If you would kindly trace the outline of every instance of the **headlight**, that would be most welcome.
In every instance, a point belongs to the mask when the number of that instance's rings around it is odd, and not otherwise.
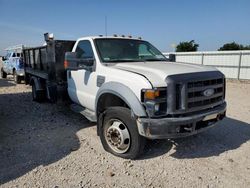
[[[154,107],[154,111],[157,112],[160,110],[160,104],[155,104]]]
[[[145,105],[146,109],[150,117],[155,116],[165,115],[167,110],[167,88],[157,88],[153,89],[143,89],[142,92],[141,96],[143,104]]]

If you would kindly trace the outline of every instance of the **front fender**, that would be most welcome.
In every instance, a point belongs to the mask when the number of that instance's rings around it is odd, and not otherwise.
[[[110,93],[115,95],[121,98],[130,108],[136,116],[141,117],[146,117],[147,115],[145,110],[141,103],[137,97],[131,89],[125,85],[120,83],[114,82],[107,82],[102,85],[98,91],[95,102],[96,111],[97,109],[98,101],[101,96],[106,93]]]

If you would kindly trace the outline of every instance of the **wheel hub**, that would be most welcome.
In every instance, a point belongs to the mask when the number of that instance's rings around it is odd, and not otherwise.
[[[108,127],[106,133],[106,139],[108,144],[115,152],[120,153],[124,153],[129,149],[130,143],[130,137],[129,132],[125,124],[123,123],[119,120],[110,120],[108,123]]]
[[[107,136],[109,140],[109,142],[113,145],[120,146],[121,142],[122,144],[121,139],[121,132],[120,134],[119,130],[112,128],[111,127],[108,131]]]

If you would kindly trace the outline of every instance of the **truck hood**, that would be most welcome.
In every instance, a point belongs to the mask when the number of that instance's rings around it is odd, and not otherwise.
[[[157,62],[140,62],[132,63],[134,62],[124,63],[118,63],[111,67],[118,69],[132,72],[143,75],[144,76],[149,80],[154,87],[159,87],[166,86],[166,81],[165,81],[167,76],[172,75],[190,73],[201,72],[216,71],[217,69],[216,68],[198,65],[193,64],[179,63],[156,61]]]

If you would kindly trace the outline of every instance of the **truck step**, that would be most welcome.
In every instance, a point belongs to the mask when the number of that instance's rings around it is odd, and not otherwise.
[[[92,111],[77,104],[71,104],[70,106],[71,110],[77,113],[79,113],[86,117],[89,121],[94,122],[98,121],[97,120],[96,117],[95,112]]]

